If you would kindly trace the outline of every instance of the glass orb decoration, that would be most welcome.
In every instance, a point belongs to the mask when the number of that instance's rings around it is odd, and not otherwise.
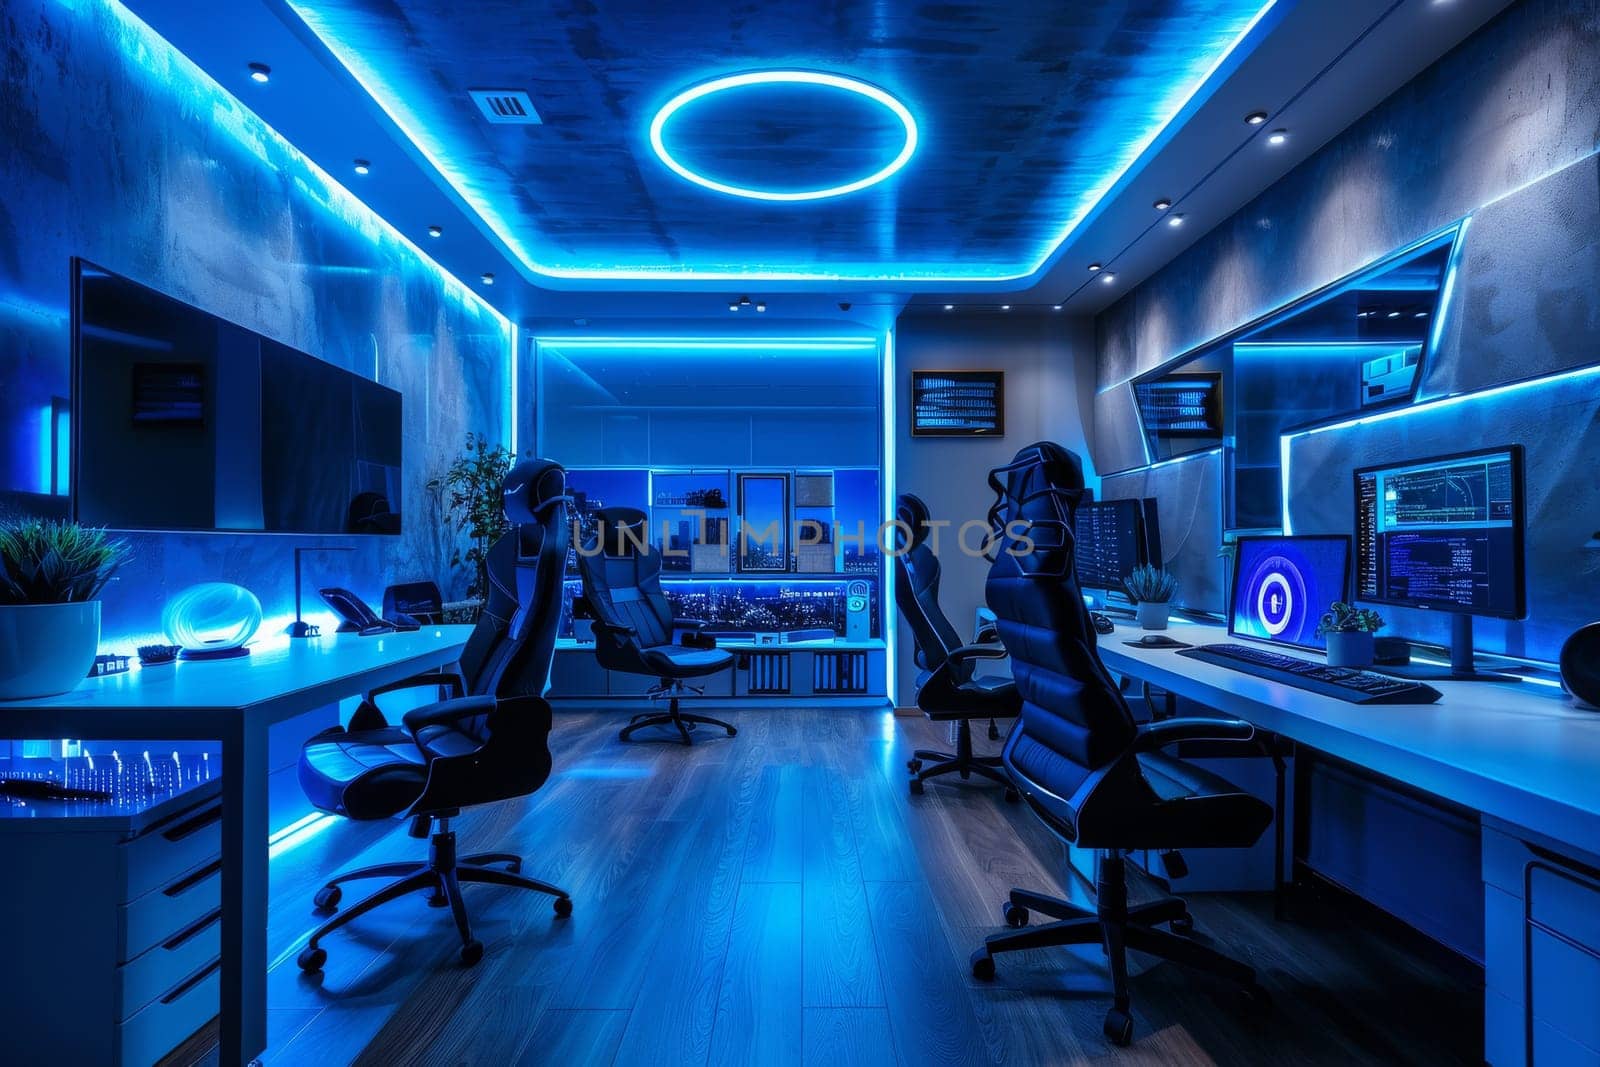
[[[188,587],[171,599],[163,611],[162,626],[169,640],[182,648],[181,659],[229,658],[248,654],[247,642],[254,636],[262,622],[262,607],[257,597],[246,588],[227,582],[209,582]]]

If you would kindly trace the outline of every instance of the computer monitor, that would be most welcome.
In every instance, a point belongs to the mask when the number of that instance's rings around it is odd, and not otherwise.
[[[1074,527],[1076,568],[1080,587],[1087,590],[1125,591],[1124,581],[1145,560],[1142,530],[1142,503],[1137,499],[1124,499],[1081,503],[1077,508]]]
[[[1517,676],[1479,672],[1473,668],[1472,616],[1518,619],[1525,615],[1523,451],[1518,445],[1361,469],[1355,472],[1357,600],[1445,612],[1452,614],[1451,666],[1384,669],[1411,678],[1514,681]]]
[[[1341,535],[1240,537],[1237,541],[1231,593],[1228,632],[1233,636],[1314,650],[1326,650],[1326,641],[1316,633],[1320,618],[1331,604],[1347,598],[1351,553],[1349,536]]]

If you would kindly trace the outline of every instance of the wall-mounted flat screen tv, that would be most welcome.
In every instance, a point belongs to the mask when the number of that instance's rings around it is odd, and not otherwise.
[[[73,500],[77,521],[115,529],[186,530],[312,534],[396,534],[401,530],[402,400],[400,393],[81,260],[74,264],[73,339]]]

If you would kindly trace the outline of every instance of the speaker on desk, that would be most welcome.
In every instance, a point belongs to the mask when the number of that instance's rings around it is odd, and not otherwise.
[[[851,642],[867,642],[870,638],[870,586],[868,582],[860,580],[854,580],[849,582],[846,588],[846,639]]]
[[[1569,637],[1562,647],[1559,658],[1559,666],[1562,684],[1580,706],[1600,711],[1600,621],[1582,627]]]

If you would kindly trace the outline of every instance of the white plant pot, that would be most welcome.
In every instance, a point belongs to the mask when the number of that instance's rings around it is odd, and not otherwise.
[[[1141,601],[1136,606],[1137,621],[1143,630],[1167,630],[1170,612],[1170,604],[1166,602]]]
[[[101,621],[101,603],[97,601],[27,605],[0,605],[0,701],[50,696],[70,692],[87,678],[98,650]]]

